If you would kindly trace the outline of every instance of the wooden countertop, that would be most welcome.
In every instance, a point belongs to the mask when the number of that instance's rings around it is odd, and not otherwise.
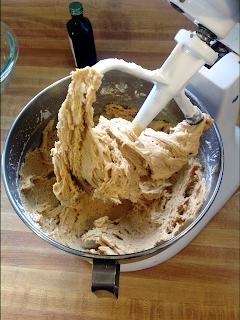
[[[91,265],[76,256],[63,252],[47,244],[26,227],[14,211],[8,200],[2,184],[1,193],[1,283],[2,287],[1,306],[1,320],[10,320],[55,319],[59,320],[88,319],[165,319],[222,319],[239,320],[239,189],[192,242],[178,254],[169,260],[157,266],[137,272],[121,273],[120,282],[119,299],[100,299],[91,293]],[[51,83],[68,75],[75,68],[65,26],[70,17],[68,10],[69,1],[63,0],[48,1],[44,0],[1,0],[1,19],[15,31],[19,39],[20,51],[12,83],[1,99],[1,137],[2,147],[9,129],[15,118],[22,109],[34,96]],[[98,58],[116,57],[135,62],[146,68],[153,69],[161,66],[175,44],[173,38],[180,28],[195,30],[195,25],[170,7],[166,0],[151,1],[135,0],[110,1],[104,0],[83,0],[84,14],[92,21]]]

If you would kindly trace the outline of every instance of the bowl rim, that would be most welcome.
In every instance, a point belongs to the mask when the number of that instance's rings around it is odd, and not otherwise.
[[[2,83],[12,70],[13,69],[18,57],[19,53],[19,42],[17,37],[13,30],[6,24],[5,23],[1,21],[1,33],[3,32],[5,35],[10,45],[10,54],[6,64],[5,64],[1,70],[1,72],[0,77]]]
[[[16,123],[18,122],[24,112],[29,108],[36,98],[52,87],[57,85],[57,84],[65,81],[67,82],[71,79],[71,75],[58,80],[44,89],[31,99],[18,115],[12,125],[5,141],[2,153],[2,161],[1,165],[3,182],[7,195],[14,209],[23,222],[37,235],[48,243],[61,250],[81,257],[87,259],[115,260],[119,261],[137,259],[145,259],[152,255],[158,254],[172,245],[193,229],[193,228],[205,215],[211,206],[218,192],[222,180],[224,165],[224,153],[222,140],[219,131],[215,122],[211,124],[214,128],[220,146],[219,163],[219,175],[213,192],[205,207],[194,219],[190,224],[179,233],[167,241],[147,250],[127,254],[115,255],[102,255],[94,253],[90,253],[71,248],[57,242],[49,237],[34,225],[30,218],[28,219],[25,214],[26,210],[13,198],[8,185],[5,169],[7,160],[6,157],[6,151],[9,139]],[[203,109],[203,111],[209,113],[202,105],[200,101],[187,90],[185,91],[196,100]]]

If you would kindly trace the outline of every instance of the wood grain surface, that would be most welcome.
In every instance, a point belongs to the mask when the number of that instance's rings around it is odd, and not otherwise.
[[[222,319],[239,320],[239,189],[191,243],[178,254],[169,260],[157,266],[137,272],[121,273],[120,280],[119,300],[97,298],[91,291],[91,265],[76,256],[61,251],[43,241],[25,226],[13,209],[1,185],[1,320],[23,320],[54,319],[58,320],[93,319],[152,319],[201,319],[206,320]],[[1,20],[10,26],[15,32],[19,40],[20,49],[13,80],[9,88],[1,98],[1,147],[4,142],[10,127],[19,112],[34,96],[51,83],[68,75],[75,67],[67,36],[66,23],[70,17],[68,10],[69,0],[1,0]],[[84,13],[90,20],[93,26],[98,59],[114,57],[137,63],[148,69],[159,68],[175,45],[174,37],[180,28],[195,30],[195,25],[171,7],[166,0],[120,0],[116,1],[104,0],[83,1]]]

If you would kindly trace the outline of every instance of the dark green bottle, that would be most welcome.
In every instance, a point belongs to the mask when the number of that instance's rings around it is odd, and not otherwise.
[[[94,65],[97,61],[96,52],[93,33],[92,27],[89,19],[83,16],[83,8],[81,2],[72,2],[69,6],[69,11],[72,17],[72,19],[67,22],[67,27],[70,43],[74,58],[76,67],[78,68],[82,68],[86,66],[90,66]]]

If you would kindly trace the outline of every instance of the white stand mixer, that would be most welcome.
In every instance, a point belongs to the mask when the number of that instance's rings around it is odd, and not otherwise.
[[[147,125],[166,104],[170,99],[180,95],[185,86],[192,93],[205,105],[218,126],[224,146],[224,171],[221,185],[217,195],[211,207],[199,223],[189,232],[169,248],[150,258],[141,261],[121,265],[121,271],[134,271],[148,268],[161,263],[172,257],[188,245],[201,230],[221,208],[238,187],[239,183],[239,129],[236,125],[240,99],[239,92],[239,2],[234,0],[190,0],[175,0],[169,1],[173,7],[185,15],[199,26],[199,30],[195,33],[185,31],[180,31],[175,38],[178,44],[161,69],[151,71],[117,61],[99,66],[99,70],[105,72],[110,69],[118,69],[144,78],[153,82],[155,86],[146,101],[150,100],[152,113],[143,109],[139,113],[136,122],[144,129]],[[213,64],[218,55],[206,43],[211,44],[217,39],[227,45],[231,52],[227,54],[210,68],[205,67],[204,63]],[[189,63],[188,73],[184,72],[181,63],[185,60]],[[160,95],[163,105],[159,107],[159,99]],[[188,102],[182,101],[183,106]]]

